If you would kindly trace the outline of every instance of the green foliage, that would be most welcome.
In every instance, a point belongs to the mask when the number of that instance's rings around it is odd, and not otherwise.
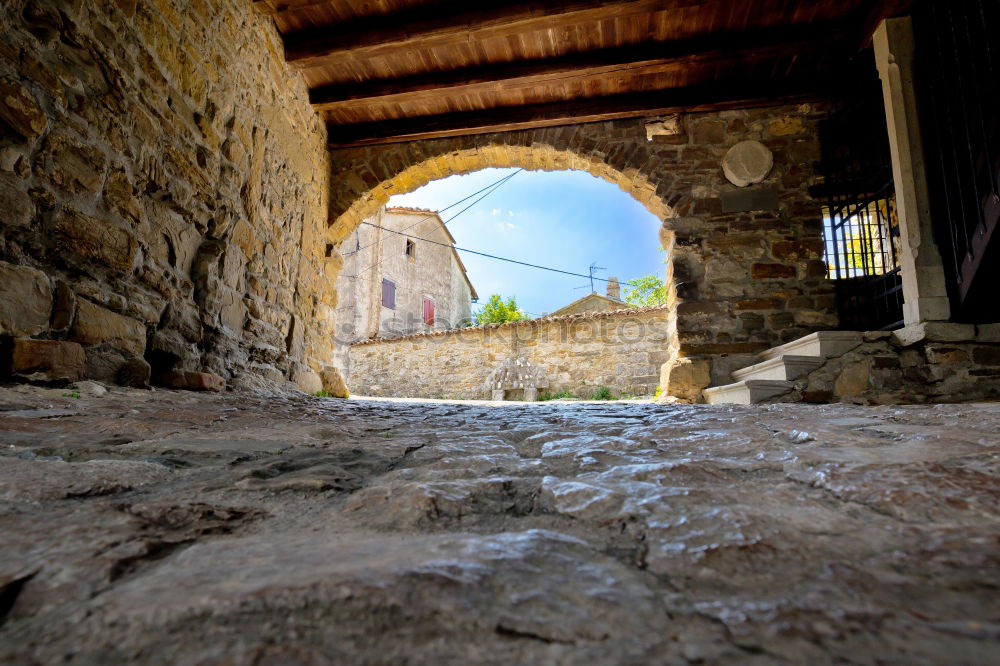
[[[79,399],[81,398],[81,395],[79,391],[73,391],[71,392],[67,392],[62,394],[62,397],[65,397]]]
[[[562,391],[554,394],[540,393],[538,397],[538,401],[548,401],[552,400],[572,398],[578,397],[570,391],[566,390]]]
[[[316,397],[325,398],[336,398],[339,397],[330,392],[324,389],[312,394]],[[349,394],[344,396],[345,398],[349,398]]]
[[[591,396],[590,400],[614,400],[615,397],[612,393],[611,389],[605,386],[598,386],[595,390]]]
[[[476,325],[497,324],[520,321],[529,319],[528,315],[519,309],[514,296],[504,301],[499,294],[492,294],[487,301],[475,315]]]
[[[659,399],[663,394],[663,390],[661,386],[657,386],[653,396],[653,400],[655,401]]]
[[[630,304],[638,306],[650,306],[667,304],[667,293],[664,280],[654,274],[633,279],[625,284],[624,300]]]

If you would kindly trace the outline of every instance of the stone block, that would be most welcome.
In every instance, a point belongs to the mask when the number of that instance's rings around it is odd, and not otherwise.
[[[712,119],[705,119],[698,122],[695,126],[693,134],[693,141],[697,144],[719,144],[725,142],[727,134],[727,124],[725,121]]]
[[[47,117],[35,98],[21,83],[11,77],[5,77],[0,80],[0,120],[5,124],[30,142],[34,140],[45,131],[48,125]]]
[[[824,389],[810,389],[801,391],[802,402],[817,404],[825,404],[831,402],[834,396],[832,391]]]
[[[29,225],[34,217],[35,207],[29,195],[7,183],[0,181],[0,219],[0,226],[9,227],[25,227]]]
[[[76,309],[76,296],[67,282],[63,280],[57,280],[55,284],[54,299],[50,328],[54,331],[65,331],[71,326]]]
[[[839,374],[834,384],[834,394],[838,397],[842,398],[847,397],[855,397],[860,395],[869,389],[870,369],[868,361],[858,361],[846,365]]]
[[[802,117],[782,117],[771,120],[768,124],[768,129],[771,135],[776,137],[781,136],[788,136],[802,134],[806,131]]]
[[[85,351],[86,361],[85,376],[90,379],[111,384],[118,383],[120,373],[129,360],[127,354],[108,343],[88,346]]]
[[[74,341],[89,345],[108,343],[113,347],[130,353],[137,356],[142,356],[146,346],[146,328],[140,321],[118,314],[81,298],[78,302],[78,312],[70,334]]]
[[[980,365],[995,366],[1000,366],[1000,346],[981,346],[973,349],[972,358],[975,363]]]
[[[712,364],[709,358],[689,358],[678,358],[672,363],[665,364],[661,371],[660,386],[664,388],[663,394],[676,398],[696,402],[702,402],[702,391],[712,384],[711,375]]]
[[[823,242],[819,239],[814,239],[810,240],[790,241],[777,241],[773,242],[771,252],[773,257],[781,261],[792,261],[802,259],[810,259],[821,257],[823,252]]]
[[[735,213],[757,211],[772,211],[779,210],[780,206],[777,190],[771,187],[758,187],[720,193],[721,213]]]
[[[946,345],[932,344],[927,346],[925,352],[930,363],[943,363],[948,364],[969,362],[969,355],[965,350]]]
[[[296,363],[293,368],[291,376],[291,380],[303,391],[310,394],[314,394],[323,390],[323,384],[322,379],[318,373],[314,372],[306,366]]]
[[[771,310],[778,309],[782,306],[779,300],[771,298],[751,298],[749,299],[741,299],[735,302],[734,309],[738,311],[747,310]]]
[[[20,375],[29,375],[42,374],[46,380],[60,380],[77,381],[83,378],[85,369],[85,356],[83,348],[79,344],[72,342],[19,338],[14,341],[11,363],[11,372]]]
[[[138,245],[132,231],[116,224],[98,219],[71,209],[65,209],[57,216],[54,230],[58,249],[66,255],[73,256],[99,263],[120,272],[127,272],[132,269],[137,251]]]
[[[138,198],[134,195],[134,189],[126,174],[120,171],[111,174],[108,178],[104,188],[104,199],[110,209],[116,212],[125,219],[135,223],[141,219],[143,210]]]
[[[936,322],[922,322],[908,325],[893,332],[893,339],[895,343],[904,346],[910,346],[924,341],[941,342],[949,342],[974,341],[976,332],[976,326],[964,323]]]
[[[157,376],[157,382],[164,387],[187,390],[223,392],[226,388],[226,382],[223,378],[211,373],[180,370],[172,370]]]
[[[50,134],[46,141],[46,147],[49,159],[45,167],[45,175],[64,189],[76,193],[96,193],[101,189],[103,174],[108,160],[100,150],[62,134]]]
[[[137,357],[130,357],[119,371],[118,382],[122,385],[137,388],[150,388],[151,366],[143,358]]]
[[[751,274],[754,279],[786,279],[796,277],[797,272],[795,267],[781,264],[769,263],[754,263],[751,268]]]
[[[991,324],[983,324],[977,325],[976,330],[977,335],[976,339],[981,342],[1000,342],[1000,323],[993,323]]]
[[[52,309],[52,290],[48,276],[43,272],[33,268],[11,264],[0,261],[0,335],[19,336],[32,336],[47,329]]]
[[[332,366],[325,366],[319,374],[322,382],[322,386],[323,390],[335,397],[345,398],[349,397],[349,393],[347,385],[342,375],[338,369]]]

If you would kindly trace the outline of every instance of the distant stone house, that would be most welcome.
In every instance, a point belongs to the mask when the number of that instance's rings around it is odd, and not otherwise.
[[[607,286],[607,295],[592,292],[546,316],[554,317],[591,312],[612,311],[634,307],[620,298],[620,285],[616,277],[610,277]]]
[[[471,304],[478,296],[454,247],[455,240],[435,211],[407,208],[384,208],[366,221],[339,246],[345,262],[341,272],[336,331],[340,349],[347,350],[350,343],[366,339],[387,338],[459,327],[471,320]],[[337,363],[343,371],[349,370],[347,359],[343,354]]]

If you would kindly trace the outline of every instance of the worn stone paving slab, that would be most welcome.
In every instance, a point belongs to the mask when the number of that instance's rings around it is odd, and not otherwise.
[[[0,664],[454,664],[837,663],[990,664],[1000,650],[1000,403],[903,407],[810,406],[666,406],[634,403],[504,404],[385,400],[325,400],[298,394],[196,394],[118,389],[74,398],[56,390],[11,385],[0,392]]]

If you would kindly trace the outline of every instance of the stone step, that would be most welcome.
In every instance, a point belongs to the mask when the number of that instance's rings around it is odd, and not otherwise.
[[[782,355],[733,372],[731,377],[737,382],[747,380],[773,380],[784,381],[793,380],[803,376],[821,366],[825,362],[824,358],[817,356]]]
[[[708,404],[754,404],[770,398],[792,391],[793,385],[790,381],[750,379],[727,385],[705,389],[704,394]]]
[[[763,360],[769,360],[777,357],[790,355],[795,356],[811,356],[825,358],[831,358],[839,356],[854,348],[862,342],[862,333],[854,331],[818,331],[788,343],[763,351],[757,355]]]

